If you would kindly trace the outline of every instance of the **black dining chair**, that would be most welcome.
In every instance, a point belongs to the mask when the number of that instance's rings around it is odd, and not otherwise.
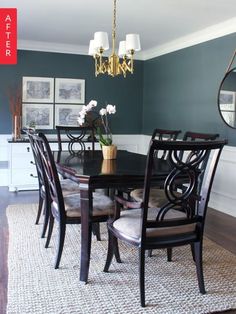
[[[72,154],[80,154],[87,149],[93,150],[94,152],[95,146],[95,130],[93,127],[85,126],[86,127],[78,126],[58,126],[57,124],[56,128],[58,145],[58,151],[67,150]]]
[[[133,189],[131,188],[123,192],[123,196],[124,194],[126,196],[121,201],[125,207],[140,207],[140,203],[142,201],[143,193],[143,189]],[[156,128],[155,130],[154,128],[152,135],[151,140],[156,139],[156,140],[171,141],[175,141],[178,137],[181,132],[181,130],[176,130],[162,129]],[[149,200],[149,203],[150,207],[160,206],[165,200],[163,197],[163,194],[159,186],[159,188],[152,189],[150,193],[151,193]],[[166,151],[160,151],[156,157],[161,159],[165,159],[169,156],[168,155]],[[130,201],[134,201],[134,204],[131,204]],[[129,203],[125,204],[125,200],[129,201],[127,202]],[[135,202],[138,202],[139,204],[135,204]],[[118,194],[120,195],[119,191]]]
[[[118,202],[113,218],[108,221],[108,227],[109,239],[107,257],[104,271],[108,273],[114,253],[114,245],[119,239],[138,248],[139,254],[139,272],[140,294],[141,306],[145,307],[145,251],[154,249],[171,248],[181,246],[189,245],[193,248],[200,294],[206,293],[204,283],[202,259],[202,251],[204,228],[205,220],[210,193],[215,173],[221,152],[227,141],[203,141],[199,142],[179,141],[163,141],[151,140],[147,157],[143,198],[141,207],[137,209],[120,211],[121,207]],[[161,149],[168,153],[169,172],[164,179],[164,185],[163,189],[166,197],[166,202],[160,207],[150,208],[149,203],[150,190],[155,181],[155,174],[159,160],[155,156]],[[184,178],[188,181],[188,187],[180,194],[175,194],[175,183]]]
[[[59,177],[53,155],[50,146],[46,137],[42,132],[37,135],[32,136],[39,154],[42,166],[44,170],[50,195],[51,203],[51,213],[49,223],[49,229],[47,241],[49,245],[53,229],[54,221],[56,221],[58,225],[58,245],[55,263],[55,269],[59,267],[60,262],[63,249],[66,229],[67,224],[81,224],[80,198],[80,194],[67,195],[63,196]],[[93,200],[93,204],[91,224],[91,228],[94,223],[105,222],[113,212],[114,208],[114,202],[107,196],[95,192],[90,194]],[[118,246],[116,246],[116,258],[119,263],[119,257]]]
[[[26,129],[25,127],[24,131],[28,136],[31,148],[33,154],[34,162],[33,162],[36,168],[39,188],[39,199],[37,215],[35,224],[38,224],[43,211],[44,216],[42,232],[41,237],[44,238],[46,234],[49,219],[51,202],[47,181],[46,182],[44,171],[41,164],[39,155],[33,139],[33,135],[35,134],[35,130],[31,129]],[[78,193],[78,185],[74,182],[68,179],[64,179],[60,181],[63,195],[68,195]],[[47,243],[46,246],[47,248]]]
[[[184,134],[183,139],[183,141],[198,141],[202,140],[206,141],[215,140],[219,137],[219,134],[217,133],[202,133],[190,131],[186,131]]]
[[[183,137],[183,141],[203,141],[216,140],[219,136],[219,134],[215,133],[203,133],[188,131],[186,132],[185,132]],[[166,197],[162,187],[156,187],[158,188],[153,188],[150,190],[149,201],[149,206],[152,207],[159,207],[166,202]],[[137,203],[132,207],[137,207],[141,206],[139,205],[142,201],[143,197],[143,189],[136,189],[132,191],[131,190],[130,196],[132,200]],[[176,194],[180,193],[183,189],[186,189],[186,183],[181,184],[180,181],[179,183],[176,187]],[[172,251],[169,247],[167,250],[167,255],[168,261],[171,261],[172,257]],[[168,159],[166,152],[161,152],[157,157],[163,159],[163,156]],[[155,135],[155,130],[154,130],[152,138],[153,139],[155,138],[154,133]],[[151,256],[153,252],[149,251],[149,256]],[[172,140],[176,140],[177,136],[172,139]],[[182,157],[182,151],[180,157],[181,159]],[[162,137],[159,137],[160,140],[162,140]],[[126,206],[130,206],[130,204]]]
[[[56,129],[58,145],[58,150],[61,151],[65,150],[70,152],[72,159],[74,155],[82,155],[85,150],[89,150],[94,151],[95,149],[95,140],[96,142],[95,133],[95,128],[91,126],[62,126],[56,125]],[[99,223],[93,223],[93,233],[97,236],[97,240],[101,241],[100,227]],[[104,195],[105,191],[100,189],[95,191]]]

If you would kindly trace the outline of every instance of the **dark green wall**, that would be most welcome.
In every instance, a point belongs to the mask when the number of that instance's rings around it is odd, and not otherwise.
[[[103,76],[95,78],[94,73],[94,63],[92,57],[79,55],[26,51],[18,51],[18,65],[0,66],[0,133],[5,134],[11,133],[11,116],[9,111],[8,100],[6,96],[6,90],[15,83],[21,84],[21,76],[44,76],[48,77],[81,78],[86,80],[85,93],[86,103],[95,98],[102,107],[106,101],[117,105],[117,114],[113,116],[111,120],[113,133],[122,134],[151,134],[154,127],[188,130],[207,132],[218,132],[223,137],[229,138],[229,145],[236,145],[236,130],[229,127],[223,122],[218,111],[217,100],[218,89],[228,64],[235,48],[236,33],[187,48],[146,61],[135,61],[135,75],[129,75],[126,79]]]
[[[235,49],[236,37],[236,33],[230,35],[203,43],[171,53],[149,60],[145,61],[144,66],[144,88],[143,111],[143,126],[142,133],[150,135],[155,127],[163,128],[180,129],[183,131],[189,130],[203,132],[216,132],[229,140],[229,145],[236,145],[236,129],[229,128],[222,120],[218,110],[217,100],[218,88],[223,78],[228,64]]]
[[[85,98],[87,103],[92,99],[96,99],[101,107],[107,102],[117,106],[117,113],[112,117],[111,122],[112,132],[118,134],[134,134],[141,133],[142,124],[143,74],[143,61],[135,61],[135,71],[133,75],[128,75],[126,79],[116,77],[100,76],[95,79],[94,72],[94,62],[92,57],[79,55],[55,53],[38,52],[28,51],[18,51],[18,65],[0,65],[0,133],[5,134],[11,133],[11,116],[9,110],[8,99],[6,96],[7,89],[15,84],[21,85],[22,76],[33,76],[38,77],[43,76],[47,77],[70,78],[74,78],[85,79]]]

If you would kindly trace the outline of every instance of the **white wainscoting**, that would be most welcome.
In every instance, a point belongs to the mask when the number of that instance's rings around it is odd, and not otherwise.
[[[236,151],[236,147],[225,146],[220,159],[214,182],[211,195],[209,206],[220,211],[228,214],[232,216],[236,217]],[[148,149],[149,143],[151,137],[146,135],[135,135],[113,135],[113,142],[116,143],[119,149],[126,149],[133,152],[144,154],[146,154]],[[6,161],[10,160],[9,155],[9,145],[7,139],[11,137],[10,133],[9,135],[0,135],[0,161]],[[9,173],[10,169],[0,169],[0,186],[9,186],[8,181]]]

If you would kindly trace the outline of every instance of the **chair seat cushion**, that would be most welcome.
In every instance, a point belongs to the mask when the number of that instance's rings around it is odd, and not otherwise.
[[[164,190],[156,188],[152,188],[151,190],[150,188],[149,203],[149,207],[161,207],[167,202]],[[130,194],[131,197],[137,202],[142,202],[143,200],[143,189],[134,189]]]
[[[140,239],[141,235],[141,213],[142,209],[125,210],[121,212],[121,217],[113,223],[113,228],[114,228],[124,235],[133,238],[135,241]],[[195,230],[196,224],[195,223],[191,224],[184,225],[171,227],[165,227],[153,228],[147,229],[147,237],[160,237],[184,234],[192,232]],[[173,219],[184,218],[187,216],[182,212],[172,209],[165,215],[165,219]],[[148,211],[148,220],[155,220],[159,210],[158,208],[150,208]]]
[[[98,193],[94,192],[93,195],[93,216],[107,216],[112,214],[114,210],[114,202],[108,196]],[[80,203],[80,194],[75,194],[71,195],[68,195],[64,197],[64,198],[65,209],[67,217],[79,217],[81,216]]]
[[[62,192],[64,196],[77,193],[79,192],[79,187],[78,183],[75,182],[69,179],[62,179],[61,181],[60,179],[61,189],[62,187]]]

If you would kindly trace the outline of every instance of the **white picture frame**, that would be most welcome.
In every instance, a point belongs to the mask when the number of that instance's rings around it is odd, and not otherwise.
[[[58,78],[57,78],[55,80],[55,103],[61,103],[66,104],[64,103],[75,104],[84,104],[85,100],[85,80],[81,79]]]
[[[35,125],[36,130],[37,129],[53,129],[53,119],[54,121],[53,112],[53,104],[43,104],[27,103],[23,103],[22,106],[22,126],[25,127],[29,127],[33,125],[31,124]]]
[[[56,125],[61,126],[79,126],[77,119],[78,119],[79,113],[81,110],[83,106],[84,105],[76,105],[60,104],[56,104],[55,107],[55,127]]]
[[[54,102],[54,78],[44,77],[23,77],[22,80],[22,101],[32,103],[32,102],[43,103],[50,103]]]

